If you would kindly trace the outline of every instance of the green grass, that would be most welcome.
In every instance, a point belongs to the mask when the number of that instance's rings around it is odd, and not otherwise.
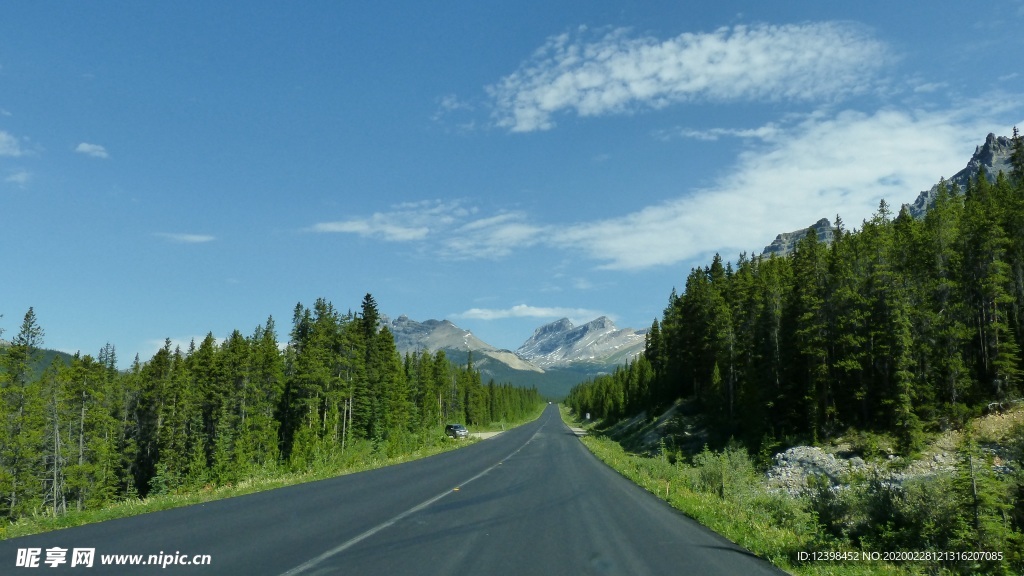
[[[326,464],[299,472],[284,471],[283,467],[255,473],[238,482],[215,487],[209,485],[203,488],[147,497],[142,499],[132,498],[92,510],[73,511],[57,516],[43,512],[0,526],[0,540],[23,536],[207,502],[300,484],[398,464],[427,457],[473,444],[480,440],[471,438],[456,441],[448,438],[440,432],[432,440],[410,451],[388,457],[378,452],[363,451],[363,458],[347,458],[340,462]],[[543,404],[533,413],[520,422],[497,422],[485,427],[475,428],[474,431],[495,431],[512,428],[536,419],[547,405]]]
[[[636,484],[661,498],[691,518],[792,574],[850,576],[885,574],[916,574],[924,573],[912,564],[895,565],[890,563],[847,560],[843,561],[799,562],[799,552],[836,551],[835,544],[822,538],[813,517],[799,501],[785,494],[768,492],[753,473],[744,472],[744,463],[734,464],[723,454],[709,453],[695,457],[699,464],[671,463],[665,458],[650,458],[626,452],[617,442],[600,436],[588,435],[581,440],[595,456]],[[567,409],[560,407],[563,420],[570,426],[586,427],[569,415]]]
[[[445,439],[433,444],[391,457],[373,454],[367,459],[340,465],[324,466],[300,472],[287,472],[274,469],[258,473],[238,482],[215,487],[209,485],[201,489],[125,500],[93,510],[73,511],[57,516],[47,513],[40,513],[0,527],[0,540],[77,526],[202,503],[330,478],[407,462],[463,447],[475,443],[475,439],[455,441]]]

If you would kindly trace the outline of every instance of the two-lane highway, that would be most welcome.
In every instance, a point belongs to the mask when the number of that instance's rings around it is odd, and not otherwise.
[[[139,573],[311,575],[328,574],[450,575],[455,574],[745,574],[781,574],[777,569],[668,507],[665,503],[628,481],[593,457],[559,418],[556,408],[551,405],[538,420],[469,447],[415,462],[257,494],[0,542],[0,573],[33,573],[33,569],[16,567],[19,551],[40,548],[39,569],[46,573],[72,570],[86,574],[134,574]],[[108,555],[162,555],[191,560],[198,555],[209,555],[210,565],[124,566],[100,565]],[[96,549],[92,567],[70,567],[73,549]],[[48,548],[67,549],[66,561],[55,570],[45,563]]]

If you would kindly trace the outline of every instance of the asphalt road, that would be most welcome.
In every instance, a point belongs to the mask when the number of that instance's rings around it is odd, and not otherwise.
[[[456,575],[650,574],[654,575],[781,574],[776,568],[680,514],[595,459],[561,421],[555,406],[549,406],[539,420],[462,449],[407,464],[241,497],[0,542],[0,574],[137,574],[141,573],[292,576],[329,574]],[[153,555],[168,566],[102,566],[102,556],[141,555],[144,563]],[[40,549],[37,568],[18,567],[19,550]],[[75,549],[95,549],[92,567],[71,565]],[[66,549],[65,562],[54,568],[47,564],[47,549]],[[179,559],[202,561],[197,555],[209,555],[209,566],[173,564]]]

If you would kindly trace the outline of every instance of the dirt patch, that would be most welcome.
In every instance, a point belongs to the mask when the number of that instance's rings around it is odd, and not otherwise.
[[[474,432],[469,434],[470,437],[481,439],[487,439],[493,437],[502,433],[501,431],[495,431],[493,432]]]

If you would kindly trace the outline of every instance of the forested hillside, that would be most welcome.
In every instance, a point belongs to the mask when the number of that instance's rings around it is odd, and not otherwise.
[[[837,216],[838,230],[830,246],[820,242],[815,234],[806,234],[794,254],[784,257],[739,257],[735,266],[716,256],[710,265],[691,270],[682,294],[672,293],[663,317],[651,326],[644,356],[614,374],[580,385],[571,392],[567,403],[577,411],[615,418],[662,406],[679,397],[695,397],[717,438],[737,438],[753,449],[785,440],[817,442],[853,428],[893,434],[906,454],[920,446],[924,430],[958,426],[987,407],[1021,397],[1022,363],[1020,339],[1024,334],[1024,144],[1015,129],[1011,174],[1000,173],[992,184],[982,173],[962,190],[942,184],[934,204],[920,220],[904,209],[896,215],[883,199],[874,215],[857,229],[848,230]]]
[[[272,317],[247,336],[236,330],[220,342],[210,334],[184,351],[167,344],[146,362],[136,358],[129,371],[118,371],[114,346],[105,346],[96,357],[77,355],[68,363],[57,358],[38,378],[31,369],[43,345],[44,332],[31,308],[0,360],[0,520],[9,521],[37,513],[60,514],[70,509],[96,508],[121,499],[238,482],[257,472],[298,470],[360,456],[405,452],[440,436],[446,421],[477,425],[522,419],[542,402],[537,390],[483,382],[471,365],[453,366],[443,353],[399,356],[390,331],[379,328],[377,304],[367,293],[359,314],[341,313],[322,298],[310,308],[297,304],[286,347],[280,345]]]
[[[644,355],[612,374],[576,386],[566,401],[574,411],[602,419],[598,427],[613,430],[617,421],[651,421],[634,416],[658,414],[680,397],[689,411],[677,435],[662,436],[657,458],[629,457],[613,442],[599,437],[592,443],[629,475],[658,491],[671,485],[683,510],[761,551],[814,573],[822,566],[799,560],[806,549],[827,553],[855,550],[909,552],[913,562],[877,566],[878,571],[948,574],[1019,574],[1024,567],[1024,424],[980,435],[973,426],[1003,422],[1003,417],[975,418],[985,413],[1015,410],[1024,390],[1021,339],[1024,335],[1024,143],[1015,129],[1011,172],[989,181],[982,172],[961,190],[942,182],[933,204],[919,220],[904,209],[896,216],[885,201],[856,231],[840,227],[829,245],[810,232],[789,256],[739,257],[735,266],[716,256],[708,266],[691,270],[682,294],[672,293],[662,319],[651,326]],[[778,473],[790,446],[799,453],[818,452],[829,462],[848,466],[847,472],[808,467],[808,485],[788,491],[773,487],[764,474]],[[695,445],[686,428],[697,422],[704,451],[685,455],[678,447]],[[853,563],[831,562],[836,573],[859,573]],[[955,448],[933,449],[942,438],[958,438]],[[937,550],[958,552],[944,557],[917,553]]]

